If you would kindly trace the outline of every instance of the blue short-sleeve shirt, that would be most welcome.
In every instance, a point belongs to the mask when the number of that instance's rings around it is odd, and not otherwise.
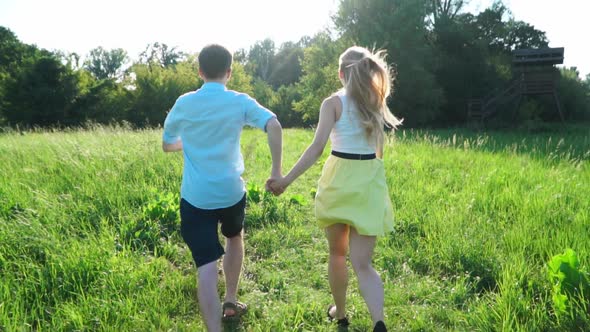
[[[178,98],[164,121],[163,142],[170,144],[182,139],[184,160],[184,165],[181,189],[181,196],[192,205],[202,209],[214,209],[232,206],[242,198],[245,192],[244,182],[241,176],[244,170],[244,164],[240,149],[240,138],[243,127],[247,125],[265,130],[266,123],[276,115],[262,106],[254,99],[246,94],[230,90],[220,83],[207,82],[196,91],[185,94]]]

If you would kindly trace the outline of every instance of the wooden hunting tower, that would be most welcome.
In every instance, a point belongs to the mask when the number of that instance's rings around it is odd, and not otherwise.
[[[509,85],[504,90],[482,99],[473,99],[468,102],[468,120],[483,121],[488,118],[499,112],[501,107],[506,106],[516,101],[515,111],[517,110],[524,96],[539,95],[550,95],[553,99],[561,120],[564,120],[556,88],[556,82],[558,78],[559,72],[555,70],[554,65],[563,63],[564,57],[564,48],[545,48],[541,49],[522,49],[513,51],[513,79]]]

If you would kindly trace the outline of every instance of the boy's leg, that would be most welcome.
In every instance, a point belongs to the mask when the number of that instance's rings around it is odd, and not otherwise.
[[[221,232],[226,238],[226,250],[223,260],[223,267],[226,284],[226,290],[224,302],[237,303],[237,295],[240,275],[243,263],[244,253],[244,248],[243,231],[245,215],[246,196],[244,195],[242,199],[234,205],[225,209],[221,213]],[[227,308],[224,313],[225,316],[233,316],[237,314],[233,309]]]
[[[209,332],[216,332],[221,331],[221,305],[217,288],[218,273],[217,268],[217,261],[213,261],[198,268],[198,300],[202,316]]]
[[[348,281],[348,270],[346,262],[346,257],[348,249],[348,242],[349,226],[344,224],[334,224],[326,228],[326,235],[329,245],[329,255],[328,278],[332,294],[336,307],[335,312],[329,313],[333,318],[342,319],[346,316],[345,310],[346,300],[346,296]]]
[[[221,331],[221,306],[217,289],[218,272],[217,271],[217,261],[224,253],[223,248],[219,242],[218,237],[218,223],[219,217],[216,211],[199,209],[182,199],[180,206],[181,226],[180,228],[182,237],[190,249],[197,268],[198,280],[197,289],[199,305],[203,319],[209,331]]]
[[[226,252],[223,259],[223,267],[226,285],[226,292],[224,302],[230,302],[235,303],[237,300],[237,293],[239,280],[243,263],[244,252],[243,237],[243,231],[236,236],[226,239]],[[228,315],[232,315],[235,313],[227,312]]]
[[[351,226],[350,235],[350,257],[353,268],[357,276],[361,293],[367,305],[374,324],[384,320],[383,308],[384,306],[384,292],[382,280],[379,275],[372,266],[372,256],[376,240],[376,236],[365,236],[361,235]]]

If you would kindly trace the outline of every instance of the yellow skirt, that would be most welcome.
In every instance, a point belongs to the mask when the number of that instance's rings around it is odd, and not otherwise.
[[[315,201],[315,214],[320,227],[326,227],[338,223],[350,225],[356,229],[359,234],[370,236],[381,236],[393,230],[393,212],[386,182],[383,161],[379,159],[365,160],[352,160],[340,158],[330,155],[325,163],[319,183]]]

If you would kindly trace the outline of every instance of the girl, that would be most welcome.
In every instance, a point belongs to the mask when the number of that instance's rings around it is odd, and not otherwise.
[[[279,195],[296,179],[315,163],[322,154],[329,136],[333,149],[324,166],[318,185],[315,206],[315,212],[319,225],[325,229],[330,251],[328,274],[330,287],[335,304],[328,308],[328,316],[343,327],[349,324],[345,311],[348,277],[346,257],[349,246],[351,263],[358,279],[360,290],[373,320],[374,331],[386,331],[383,312],[384,300],[383,282],[371,264],[376,237],[393,230],[392,208],[387,188],[382,158],[385,139],[384,126],[397,127],[401,122],[391,114],[386,104],[386,99],[390,93],[390,74],[382,50],[374,54],[365,48],[355,46],[346,50],[339,58],[339,78],[345,88],[323,101],[320,111],[319,121],[314,140],[285,178],[269,179],[266,188]]]

